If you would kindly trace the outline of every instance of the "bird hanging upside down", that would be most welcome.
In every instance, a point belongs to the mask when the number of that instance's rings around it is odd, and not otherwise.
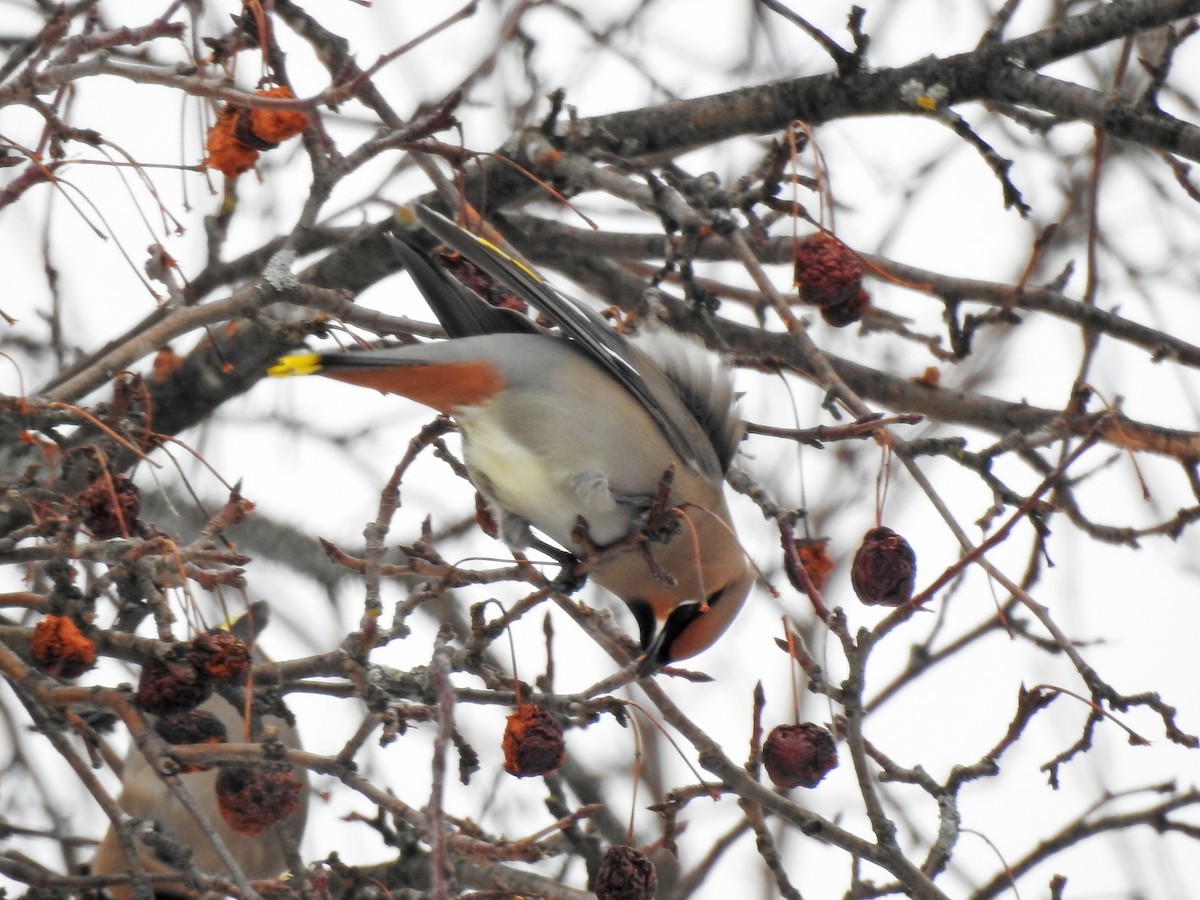
[[[621,541],[640,528],[659,506],[680,517],[670,538],[646,541],[642,550],[604,555],[588,574],[623,600],[637,620],[644,654],[637,668],[640,676],[704,650],[724,632],[744,602],[755,574],[733,530],[722,484],[742,435],[728,369],[715,364],[702,345],[666,328],[648,329],[635,340],[621,335],[593,310],[556,290],[527,267],[433,211],[421,207],[418,218],[429,232],[543,314],[561,333],[548,332],[520,313],[493,306],[452,277],[409,236],[392,243],[450,339],[382,350],[295,354],[283,357],[268,373],[274,376],[317,374],[407,397],[453,417],[461,429],[467,471],[496,518],[502,538],[512,549],[547,546],[531,533],[532,528],[575,553]],[[659,494],[669,482],[665,504]]]

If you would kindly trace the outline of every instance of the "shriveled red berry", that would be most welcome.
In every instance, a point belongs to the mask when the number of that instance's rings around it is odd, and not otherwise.
[[[84,525],[95,538],[102,539],[131,535],[140,510],[140,493],[135,483],[127,476],[121,473],[111,473],[96,480],[76,496],[76,505]]]
[[[254,166],[260,151],[271,150],[284,140],[305,130],[310,119],[305,112],[245,108],[227,105],[218,112],[217,117],[206,138],[206,166],[223,172],[231,180]],[[257,96],[285,99],[292,99],[292,92],[285,86],[255,91]]]
[[[258,149],[272,149],[283,141],[301,133],[308,127],[309,119],[306,113],[300,111],[272,110],[252,108],[245,111],[244,118],[248,120],[245,126],[263,145]],[[255,96],[279,99],[295,99],[292,91],[284,85],[256,91]],[[255,146],[254,143],[247,141],[248,146]]]
[[[215,788],[218,808],[224,820],[235,832],[247,836],[255,836],[278,824],[298,809],[301,786],[289,766],[275,763],[259,763],[252,765],[237,765],[222,767],[218,775]]]
[[[154,725],[155,730],[167,743],[178,744],[219,743],[227,740],[227,729],[218,717],[206,711],[197,709],[167,713],[157,718]]]
[[[859,289],[855,294],[844,300],[820,307],[819,313],[826,323],[837,328],[845,327],[861,320],[864,313],[870,305],[870,298],[865,289]]]
[[[92,641],[83,635],[71,617],[50,615],[36,624],[31,642],[31,655],[38,669],[48,675],[68,679],[75,679],[93,667],[96,656],[95,647]]]
[[[504,755],[504,767],[507,772],[518,777],[528,777],[547,774],[559,768],[565,759],[565,743],[561,726],[549,712],[529,703],[519,705],[513,713],[508,717],[502,743]]]
[[[845,302],[862,290],[863,262],[851,249],[835,237],[822,231],[803,238],[796,246],[794,256],[794,281],[799,288],[802,301],[811,305],[822,307]]]
[[[242,640],[225,631],[204,632],[196,636],[186,654],[188,661],[217,681],[226,681],[231,680],[245,673],[251,663],[250,651]]]
[[[862,602],[871,605],[900,606],[913,596],[916,570],[915,554],[907,541],[888,527],[879,526],[866,533],[852,563],[851,580],[854,591]]]
[[[838,764],[835,742],[829,730],[813,722],[777,726],[769,734],[762,748],[763,763],[770,778],[776,786],[787,789],[798,787],[813,788]]]
[[[222,743],[227,740],[227,731],[225,725],[214,715],[203,710],[187,710],[164,714],[155,720],[154,729],[158,735],[170,744],[207,744]],[[210,766],[195,764],[184,764],[179,771],[184,774],[206,770]]]
[[[834,562],[828,553],[828,539],[820,539],[807,539],[796,542],[796,549],[799,561],[809,579],[818,592],[822,592],[834,567]],[[798,591],[805,592],[805,588],[797,573],[789,566],[786,571],[789,580]]]
[[[598,900],[649,900],[655,896],[657,888],[657,877],[654,865],[646,855],[635,848],[624,845],[610,846],[603,859],[595,877],[594,891]]]
[[[227,104],[219,112],[206,137],[206,149],[205,166],[223,172],[227,177],[232,179],[253,167],[260,154],[259,150],[242,143],[238,136],[239,124],[242,119],[242,109]]]
[[[159,660],[150,660],[143,665],[136,693],[136,700],[144,711],[157,715],[196,708],[211,696],[213,689],[212,682],[202,670],[194,669],[187,673],[184,665],[175,670]]]

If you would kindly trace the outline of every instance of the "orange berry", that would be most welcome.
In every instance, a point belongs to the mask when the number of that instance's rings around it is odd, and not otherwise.
[[[39,670],[50,676],[71,679],[77,678],[95,665],[96,654],[93,642],[82,634],[75,622],[70,617],[49,615],[35,626],[31,644],[31,654],[35,664]]]

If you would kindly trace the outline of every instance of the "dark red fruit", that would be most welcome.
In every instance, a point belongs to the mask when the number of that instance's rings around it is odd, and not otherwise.
[[[851,572],[851,580],[854,591],[863,603],[874,605],[900,606],[912,597],[915,583],[916,563],[915,554],[907,541],[889,528],[880,526],[867,532],[853,561]]]
[[[798,787],[813,788],[838,764],[835,742],[829,730],[813,722],[776,726],[768,736],[762,748],[763,763],[770,778],[776,786],[787,789]]]
[[[251,837],[262,833],[282,821],[298,809],[301,786],[289,766],[271,763],[260,763],[253,765],[238,765],[221,768],[216,781],[216,796],[219,810],[226,823],[237,833]]]
[[[799,286],[802,301],[813,306],[823,307],[848,301],[861,291],[864,266],[858,255],[834,236],[821,232],[806,237],[797,244],[794,255],[794,282]]]
[[[187,653],[187,659],[215,681],[228,681],[236,678],[245,673],[252,661],[249,650],[244,642],[230,633],[223,631],[212,631],[197,635]]]
[[[526,703],[518,706],[514,712],[508,717],[502,743],[505,770],[510,774],[520,777],[528,777],[546,774],[559,768],[565,759],[565,743],[561,726],[550,713],[532,704]]]
[[[215,716],[203,710],[188,710],[164,714],[155,721],[154,728],[158,735],[170,744],[207,744],[222,743],[227,740],[227,732],[223,723]],[[204,771],[210,766],[198,764],[184,764],[179,771],[184,774]]]
[[[655,896],[657,888],[657,878],[654,865],[645,854],[630,846],[614,845],[607,851],[597,872],[594,888],[597,900],[650,900]]]
[[[123,536],[127,537],[134,533],[134,526],[140,511],[140,493],[135,483],[122,473],[112,473],[107,477],[103,475],[78,494],[75,501],[84,525],[96,539],[105,539]]]
[[[870,298],[865,289],[860,289],[857,293],[845,300],[820,307],[819,312],[827,324],[839,328],[845,327],[861,320],[864,313],[870,305]]]
[[[136,700],[144,711],[158,715],[177,711],[193,709],[209,698],[213,690],[212,682],[203,671],[193,669],[182,663],[175,670],[159,660],[150,660],[143,665],[136,693]]]

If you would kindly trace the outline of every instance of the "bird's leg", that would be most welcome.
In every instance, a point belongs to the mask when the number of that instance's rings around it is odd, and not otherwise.
[[[555,563],[560,566],[560,571],[552,581],[552,588],[560,593],[570,594],[582,587],[587,577],[586,572],[576,572],[580,559],[567,551],[543,540],[529,531],[525,546],[546,555]]]
[[[534,534],[525,520],[521,519],[525,526],[522,548],[529,548],[544,554],[560,567],[560,571],[551,583],[555,590],[564,593],[572,593],[586,582],[586,572],[580,573],[575,572],[580,559],[568,551],[546,541]]]
[[[656,494],[645,506],[645,510],[637,518],[635,525],[648,539],[660,543],[665,543],[674,537],[680,530],[680,515],[669,501],[674,479],[674,465],[665,470],[659,481]]]
[[[560,567],[561,571],[554,580],[554,587],[564,593],[570,593],[581,587],[586,580],[586,575],[573,572],[579,560],[568,551],[547,542],[534,534],[528,520],[521,516],[508,512],[498,503],[489,498],[480,490],[477,494],[477,519],[485,512],[491,521],[491,529],[481,520],[481,527],[493,537],[499,537],[510,550],[516,553],[528,548],[544,554]]]
[[[577,590],[586,582],[587,572],[591,565],[603,552],[604,548],[600,547],[591,537],[588,524],[584,516],[578,516],[570,537],[572,543],[581,548],[581,553],[568,557],[554,582],[555,588],[565,593],[572,593]]]
[[[572,542],[582,547],[584,551],[581,561],[586,565],[590,565],[598,557],[615,553],[637,552],[642,556],[653,577],[667,585],[674,586],[678,581],[653,556],[648,546],[649,541],[664,542],[679,529],[676,525],[669,534],[663,535],[649,533],[641,527],[636,527],[623,539],[601,548],[591,539],[586,520],[580,515],[571,536]]]
[[[619,503],[632,506],[636,511],[630,536],[637,535],[644,539],[664,543],[679,531],[678,516],[668,505],[674,474],[673,467],[669,467],[661,478],[656,494],[652,496],[618,494],[612,491],[608,478],[602,473],[593,471],[580,473],[572,481],[572,488],[586,509],[601,512],[611,510]],[[655,578],[669,585],[675,585],[675,579],[653,557],[643,541],[638,540],[638,548]],[[571,538],[590,554],[600,551],[587,532],[587,523],[581,516]]]
[[[636,532],[643,539],[639,542],[638,549],[652,576],[659,581],[670,586],[677,584],[677,579],[655,559],[647,542],[666,543],[679,533],[681,516],[670,503],[670,497],[674,476],[674,465],[666,469],[660,479],[656,494],[645,510],[636,520]]]
[[[645,538],[660,543],[666,543],[679,532],[679,514],[670,502],[670,494],[672,489],[674,476],[674,467],[672,464],[661,477],[654,495],[631,495],[616,493],[609,494],[618,503],[633,507],[635,513],[630,534],[639,533]]]
[[[530,532],[525,546],[546,555],[555,563],[562,567],[573,567],[578,560],[574,555],[537,537]]]

